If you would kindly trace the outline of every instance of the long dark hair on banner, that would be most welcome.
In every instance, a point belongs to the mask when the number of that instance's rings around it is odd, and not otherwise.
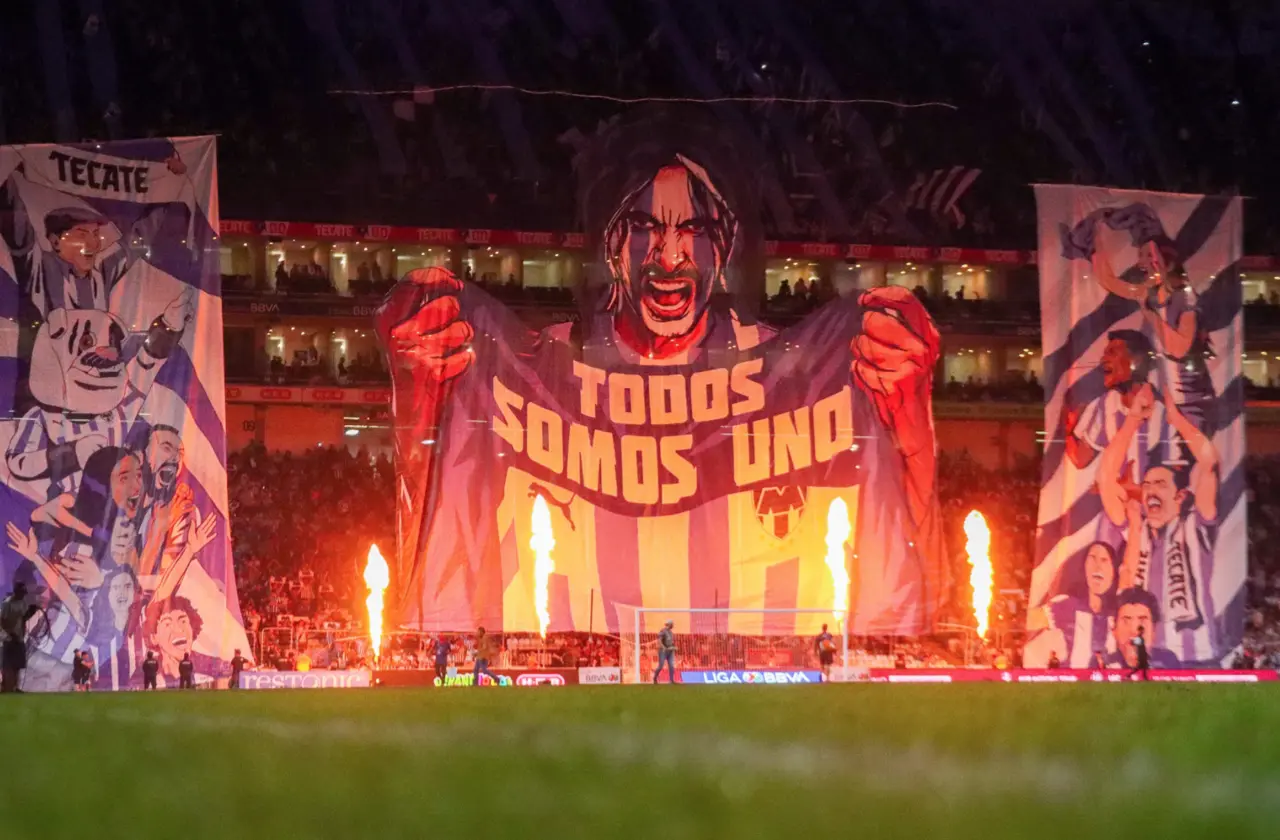
[[[607,232],[621,204],[650,180],[663,167],[683,158],[703,169],[719,203],[729,211],[732,241],[723,243],[731,262],[725,266],[725,279],[740,319],[752,323],[763,289],[763,279],[764,235],[760,212],[760,184],[772,174],[772,163],[755,156],[756,140],[738,135],[709,109],[695,106],[652,105],[639,107],[600,126],[574,157],[580,227],[585,231],[590,259],[578,297],[585,319],[604,308],[611,297],[612,277],[604,258]]]

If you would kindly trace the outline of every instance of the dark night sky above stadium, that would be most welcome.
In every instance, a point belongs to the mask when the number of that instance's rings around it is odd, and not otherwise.
[[[218,132],[223,212],[229,216],[503,227],[575,227],[573,157],[603,122],[628,110],[625,104],[563,95],[588,93],[619,97],[871,99],[952,105],[908,108],[886,104],[722,103],[706,109],[775,163],[762,177],[785,203],[763,208],[771,234],[794,237],[1025,246],[1033,239],[1031,181],[1060,181],[1186,191],[1237,191],[1256,198],[1247,208],[1249,250],[1264,250],[1277,241],[1279,176],[1270,162],[1280,116],[1276,53],[1280,6],[1273,3],[1174,4],[1153,0],[1120,3],[933,0],[718,0],[689,4],[658,0],[624,4],[595,0],[298,0],[160,4],[138,0],[13,0],[0,36],[0,139],[8,143]],[[932,172],[980,170],[960,203],[963,218],[929,213],[919,188]],[[513,85],[558,95],[431,89],[474,84]],[[914,199],[926,209],[905,215],[895,209]],[[339,90],[381,91],[376,97],[334,93]]]

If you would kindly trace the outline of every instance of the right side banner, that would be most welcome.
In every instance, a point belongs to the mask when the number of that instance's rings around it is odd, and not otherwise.
[[[1037,561],[1029,595],[1027,667],[1042,667],[1056,654],[1065,667],[1091,667],[1101,656],[1109,667],[1135,667],[1140,635],[1153,667],[1218,666],[1242,640],[1247,556],[1244,414],[1242,296],[1238,267],[1242,249],[1241,199],[1065,186],[1037,186],[1046,437],[1037,531]]]

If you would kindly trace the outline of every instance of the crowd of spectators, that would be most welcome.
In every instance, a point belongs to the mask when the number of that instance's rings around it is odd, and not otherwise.
[[[221,289],[223,294],[234,293],[254,293],[258,291],[253,275],[249,274],[234,274],[222,273],[220,277],[221,281]]]
[[[1247,600],[1249,610],[1246,623],[1245,657],[1254,662],[1280,668],[1280,553],[1272,550],[1280,536],[1280,456],[1248,457],[1245,462],[1248,493],[1248,538],[1250,549]]]
[[[553,632],[544,638],[535,634],[504,634],[496,656],[489,662],[492,668],[509,669],[604,667],[618,667],[620,660],[620,640],[600,628],[600,632]],[[386,653],[379,663],[380,667],[388,669],[430,669],[434,663],[435,643],[442,638],[450,644],[448,664],[462,671],[474,659],[474,636],[470,634],[440,634],[432,636],[418,633],[401,633],[388,642]]]
[[[469,266],[465,271],[463,280],[474,283],[480,288],[500,301],[517,306],[539,306],[565,309],[574,307],[574,289],[568,287],[536,286],[522,285],[513,274],[508,274],[504,281],[495,273],[484,273],[476,276]]]
[[[1272,401],[1280,400],[1280,377],[1271,377],[1268,381],[1254,383],[1253,379],[1245,378],[1243,386],[1246,400]]]
[[[375,260],[372,264],[363,260],[357,267],[355,276],[349,279],[348,284],[352,294],[358,296],[383,296],[393,287],[397,279],[392,272],[384,273],[380,265]],[[332,291],[331,288],[325,291]]]
[[[345,355],[338,357],[336,364],[330,364],[330,360],[318,349],[314,347],[296,351],[288,365],[279,354],[267,356],[266,369],[258,378],[269,384],[291,385],[334,385],[343,386],[367,384],[387,384],[390,379],[382,354],[374,351],[357,353],[354,359],[349,361]],[[235,376],[239,371],[229,372],[228,376]]]
[[[1255,330],[1272,328],[1280,326],[1280,292],[1272,292],[1268,297],[1260,295],[1253,299],[1245,302],[1243,309],[1246,332],[1251,329]]]
[[[369,545],[378,543],[388,554],[394,544],[393,469],[389,458],[324,446],[297,454],[269,452],[256,444],[228,456],[228,477],[238,595],[260,665],[292,670],[304,658],[310,667],[352,666],[369,661],[364,617],[362,572]],[[959,518],[973,505],[984,504],[990,511],[999,556],[1010,558],[1009,570],[1021,564],[1021,572],[997,581],[1003,586],[1025,586],[1030,564],[1027,521],[1006,512],[1027,499],[1010,500],[1007,490],[1001,502],[994,477],[964,458],[945,461],[943,493],[956,499],[945,507],[949,535],[954,545]],[[618,638],[606,632],[603,624],[597,633],[551,633],[547,638],[512,636],[506,638],[494,667],[568,667],[619,664]],[[770,663],[812,665],[812,639],[797,637],[748,640],[744,637],[703,634],[683,644],[684,665],[746,661],[753,667]],[[887,639],[856,639],[851,650],[852,660],[865,665],[958,663],[963,655],[952,647]],[[379,665],[387,669],[430,667],[435,639],[416,632],[390,636]],[[450,665],[461,666],[470,660],[470,636],[451,633]],[[968,490],[983,486],[991,488],[989,496],[976,499]],[[1034,481],[1027,492],[1034,500]]]
[[[1017,299],[999,300],[980,298],[962,287],[932,295],[923,285],[916,285],[912,290],[937,322],[944,324],[975,325],[983,321],[1039,323],[1039,299],[1033,295]],[[783,278],[776,293],[764,297],[761,302],[761,311],[765,318],[784,322],[810,313],[841,294],[829,277],[812,277],[807,280],[801,275],[793,281]],[[1028,288],[1033,292],[1037,285],[1033,281]]]
[[[237,587],[248,632],[259,648],[261,662],[283,662],[311,632],[358,635],[357,629],[364,627],[362,571],[370,544],[378,544],[388,553],[395,544],[394,509],[394,474],[390,459],[339,448],[318,447],[299,454],[269,452],[258,444],[228,455],[228,481]]]
[[[389,459],[324,447],[298,454],[270,453],[257,445],[229,456],[229,480],[238,590],[248,629],[264,666],[295,668],[301,655],[313,668],[366,663],[370,652],[364,641],[362,570],[369,543],[394,545],[392,471]],[[942,470],[945,519],[951,544],[964,544],[959,523],[974,505],[987,510],[995,536],[994,554],[1007,560],[997,571],[999,588],[1025,588],[1031,565],[1031,540],[1036,482],[1029,466],[1014,480],[987,472],[966,457],[944,459]],[[577,664],[618,665],[618,639],[604,634],[552,634],[546,639],[511,637],[506,642],[495,667],[573,667]],[[684,666],[743,660],[753,667],[772,663],[810,665],[812,639],[796,638],[754,640],[709,634],[683,646]],[[950,647],[885,639],[854,639],[851,661],[870,666],[942,664],[962,662],[962,652]],[[435,639],[411,632],[391,640],[380,664],[384,668],[427,667]],[[454,635],[450,663],[458,667],[468,661],[469,636]],[[737,645],[736,649],[711,649],[716,645]]]
[[[977,510],[984,515],[990,529],[995,591],[1024,592],[1028,590],[1035,559],[1035,538],[1038,501],[1041,478],[1039,461],[1020,458],[1010,470],[995,470],[982,466],[966,450],[956,453],[941,452],[938,464],[938,491],[942,509],[945,543],[951,553],[954,590],[952,600],[960,614],[950,617],[953,621],[965,623],[972,598],[968,583],[970,569],[964,549],[966,543],[963,522],[970,511]],[[1014,630],[1024,617],[1003,598],[997,599],[993,627],[1004,626]]]
[[[305,262],[296,262],[287,266],[283,259],[278,262],[274,272],[275,288],[282,293],[321,294],[333,293],[334,289],[330,278],[322,266],[315,261]]]
[[[814,636],[753,636],[742,634],[676,634],[676,667],[680,670],[712,669],[735,670],[766,669],[798,669],[817,670],[821,667]],[[850,638],[845,664],[854,668],[943,668],[964,665],[966,655],[962,638],[958,636],[910,639],[877,636]],[[655,645],[641,646],[640,671],[646,679],[656,670],[658,658]]]
[[[389,458],[323,447],[300,454],[272,453],[255,446],[229,455],[229,481],[238,593],[261,664],[292,669],[302,654],[313,667],[367,663],[362,571],[370,543],[379,544],[388,554],[394,544],[393,471]],[[884,667],[962,664],[967,661],[1015,662],[1034,562],[1040,463],[1027,459],[1006,470],[988,469],[963,452],[942,455],[938,463],[944,534],[952,562],[953,592],[944,623],[971,624],[969,574],[962,521],[972,509],[983,513],[991,530],[995,593],[991,635],[1008,640],[1003,650],[966,651],[960,635],[910,641],[898,639],[853,639],[850,664]],[[1246,638],[1240,663],[1280,664],[1280,556],[1266,549],[1280,532],[1280,457],[1248,458],[1250,568]],[[535,636],[507,636],[494,668],[619,665],[619,642],[602,624],[595,633],[552,633],[544,640]],[[755,666],[811,665],[812,638],[747,638],[701,633],[682,640],[680,668],[741,661]],[[429,668],[435,638],[414,632],[390,637],[380,665],[386,668]],[[450,665],[461,667],[469,662],[470,636],[451,633]]]
[[[935,398],[951,401],[974,402],[1004,402],[1039,403],[1043,401],[1043,387],[1034,371],[1009,370],[997,378],[989,379],[970,376],[962,382],[951,376],[945,383],[935,381]]]
[[[819,278],[811,278],[807,283],[803,277],[798,277],[793,284],[787,279],[782,279],[775,295],[765,297],[762,301],[762,314],[766,317],[782,318],[803,315],[815,310],[838,296],[838,292],[829,277]]]

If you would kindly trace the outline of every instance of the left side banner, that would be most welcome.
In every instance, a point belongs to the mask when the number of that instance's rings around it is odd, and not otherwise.
[[[250,653],[235,591],[227,522],[226,442],[215,140],[201,137],[85,144],[0,147],[0,448],[0,507],[7,530],[0,547],[0,595],[23,583],[36,610],[26,623],[24,691],[70,690],[76,682],[111,691],[143,687],[144,673],[155,670],[158,686],[177,686],[182,661],[191,660],[197,684],[228,676],[235,649]]]

